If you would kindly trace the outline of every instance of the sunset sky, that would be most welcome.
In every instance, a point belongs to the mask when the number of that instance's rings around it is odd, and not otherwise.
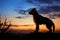
[[[33,17],[27,13],[31,10],[29,9],[35,8],[37,8],[35,9],[39,12],[38,13],[45,17],[50,18],[54,23],[56,28],[54,29],[59,30],[60,30],[60,0],[0,0],[0,15],[2,16],[2,20],[3,20],[3,16],[5,16],[9,19],[7,20],[12,20],[12,24],[15,25],[27,25],[29,26],[25,26],[13,27],[12,28],[16,30],[35,30],[35,25],[33,21]],[[41,25],[40,29],[42,30],[46,30],[48,29],[44,26],[46,25]]]

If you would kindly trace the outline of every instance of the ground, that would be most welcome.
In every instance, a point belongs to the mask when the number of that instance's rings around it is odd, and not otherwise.
[[[25,34],[16,34],[6,33],[0,34],[0,39],[3,40],[7,40],[11,39],[12,40],[12,39],[19,40],[36,40],[34,39],[38,40],[42,39],[43,40],[47,39],[48,40],[53,40],[51,39],[55,40],[53,39],[59,40],[60,38],[60,34],[58,33],[43,33],[37,32],[39,33],[31,32],[33,33]]]

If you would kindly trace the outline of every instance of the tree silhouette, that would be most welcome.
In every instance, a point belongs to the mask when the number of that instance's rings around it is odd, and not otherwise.
[[[5,20],[2,24],[1,21],[1,16],[0,19],[0,33],[5,33],[11,26],[11,20],[9,24],[7,24],[8,22],[7,21],[7,17],[5,15]]]

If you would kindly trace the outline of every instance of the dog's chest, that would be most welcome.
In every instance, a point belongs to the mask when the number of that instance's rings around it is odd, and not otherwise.
[[[41,19],[35,18],[33,18],[34,22],[38,22],[36,23],[41,22]]]

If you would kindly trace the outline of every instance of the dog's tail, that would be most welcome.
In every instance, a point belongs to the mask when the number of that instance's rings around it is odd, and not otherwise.
[[[53,22],[53,34],[55,31],[55,26]]]

